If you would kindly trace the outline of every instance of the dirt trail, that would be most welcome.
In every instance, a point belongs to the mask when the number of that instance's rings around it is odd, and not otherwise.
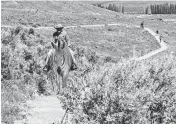
[[[148,53],[148,54],[145,55],[135,59],[137,61],[143,60],[155,55],[160,52],[164,51],[167,49],[167,45],[166,44],[162,39],[161,42],[159,37],[161,37],[150,29],[148,28],[143,28],[146,30],[152,35],[154,36],[158,43],[159,43],[161,47],[158,49]]]
[[[25,120],[20,120],[15,122],[15,124],[54,124],[52,123],[57,124],[59,120],[59,122],[60,122],[65,112],[66,111],[62,109],[59,99],[55,96],[40,96],[38,97],[34,100],[29,100],[27,101],[27,105],[29,108],[29,110],[27,110],[27,119]]]
[[[35,100],[31,100],[27,101],[28,108],[29,107],[31,108],[26,112],[28,113],[27,118],[27,120],[20,121],[16,121],[15,124],[50,124],[54,122],[56,122],[53,124],[57,124],[58,120],[61,120],[63,116],[65,111],[62,108],[60,102],[57,98],[56,96],[45,96],[41,97],[37,97]],[[147,31],[153,36],[154,36],[157,41],[160,45],[162,47],[157,50],[151,52],[145,55],[138,58],[134,58],[132,59],[138,61],[146,59],[154,55],[167,49],[167,47],[165,43],[163,41],[160,43],[159,36],[149,28],[145,28],[143,29]],[[135,27],[139,28],[139,26],[123,24],[121,23],[117,23],[119,24],[108,24],[92,25],[88,25],[72,26],[68,26],[65,28],[70,28],[85,27],[83,28],[90,27],[94,27],[109,26],[113,26],[117,25],[129,27]],[[35,29],[43,29],[50,30],[54,30],[54,28],[52,27],[39,27]],[[3,27],[14,27],[12,26],[0,26]],[[23,27],[26,28],[32,28],[30,27]]]

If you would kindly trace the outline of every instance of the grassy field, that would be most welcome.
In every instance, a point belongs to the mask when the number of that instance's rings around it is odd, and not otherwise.
[[[68,32],[71,42],[75,45],[79,45],[90,48],[91,49],[100,55],[104,55],[114,57],[118,59],[123,58],[132,58],[133,56],[133,51],[135,51],[140,56],[144,55],[151,51],[155,50],[159,48],[159,44],[156,42],[155,38],[146,31],[143,30],[139,28],[129,28],[122,26],[110,26],[108,27],[104,27],[88,28],[84,28],[64,29]],[[44,36],[45,36],[49,37],[48,42],[52,40],[52,32],[48,33],[48,31],[37,30],[36,32],[40,33]]]
[[[125,58],[129,58],[133,57],[133,50],[135,46],[135,51],[139,51],[137,52],[141,54],[139,56],[143,55],[151,51],[159,48],[159,46],[157,42],[154,42],[155,40],[149,33],[143,30],[136,28],[127,28],[123,26],[113,26],[115,27],[109,26],[111,27],[99,28],[92,28],[94,29],[89,28],[85,29],[86,28],[80,28],[73,30],[68,30],[69,35],[70,33],[71,40],[77,44],[81,44],[81,45],[90,47],[92,49],[98,53],[111,56],[118,58],[122,57]]]
[[[175,28],[176,22],[176,15],[155,15],[145,16],[145,15],[139,20],[144,21],[144,26],[148,27],[152,29],[154,31],[158,30],[160,35],[162,36],[164,41],[166,41],[170,51],[176,51],[175,47],[176,43],[176,26]],[[138,17],[137,15],[136,17]]]
[[[54,24],[61,23],[65,26],[87,24],[101,24],[116,23],[120,22],[127,23],[133,22],[140,23],[141,19],[138,19],[104,9],[87,4],[84,4],[84,2],[42,2],[42,4],[38,4],[37,2],[22,2],[15,2],[17,3],[12,5],[11,3],[5,2],[2,5],[2,25],[13,25],[18,24],[26,26],[30,26],[38,24],[40,26],[53,26]],[[70,35],[70,39],[75,43],[81,44],[85,46],[89,46],[92,50],[93,49],[97,52],[113,56],[117,58],[122,58],[120,57],[128,58],[133,56],[133,50],[135,46],[138,52],[140,56],[158,48],[159,46],[151,35],[144,31],[136,28],[131,29],[122,26],[118,27],[111,27],[103,28],[85,29],[81,28],[73,29],[68,29],[68,34]],[[38,31],[47,36],[52,37],[52,31],[50,34],[43,31]],[[21,8],[21,10],[17,9]],[[50,11],[46,10],[49,9]]]
[[[88,4],[84,4],[83,2],[51,2],[51,1],[39,3],[35,2],[26,2],[20,1],[22,2],[16,2],[16,4],[11,5],[11,3],[9,2],[2,2],[2,24],[12,25],[17,24],[27,25],[38,24],[42,26],[46,26],[55,24],[59,22],[60,23],[64,24],[65,26],[72,25],[89,24],[106,23],[115,22],[116,20],[115,18],[117,14],[111,11],[102,9]],[[20,9],[20,11],[18,10],[16,9]],[[8,9],[11,8],[10,10]],[[31,11],[28,10],[33,10]]]

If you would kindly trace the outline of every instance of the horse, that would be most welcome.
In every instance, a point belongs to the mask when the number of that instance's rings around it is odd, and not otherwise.
[[[51,42],[51,44],[53,48],[53,49],[50,50],[45,60],[46,64],[47,70],[44,69],[44,71],[48,73],[49,71],[53,71],[56,74],[61,76],[62,80],[62,88],[68,87],[67,86],[67,81],[69,76],[69,72],[73,69],[71,69],[72,67],[73,59],[70,52],[67,44],[64,40],[60,39],[59,39],[55,42]],[[58,78],[55,79],[57,80],[56,83],[58,87],[58,90],[57,94],[59,94],[60,90],[60,82],[58,82]]]

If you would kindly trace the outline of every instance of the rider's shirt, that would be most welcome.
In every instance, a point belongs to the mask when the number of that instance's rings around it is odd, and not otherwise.
[[[60,39],[60,38],[68,44],[69,47],[70,45],[70,41],[66,31],[59,31],[61,32],[57,31],[53,34],[54,43],[55,42],[59,39]]]

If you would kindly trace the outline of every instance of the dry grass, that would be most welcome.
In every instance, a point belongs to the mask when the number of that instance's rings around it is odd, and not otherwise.
[[[92,29],[88,28],[79,28],[72,30],[73,29],[68,30],[68,34],[70,35],[71,41],[72,41],[76,44],[80,44],[84,46],[87,46],[97,52],[103,54],[105,54],[119,58],[119,57],[128,58],[132,57],[133,55],[133,50],[135,45],[135,51],[136,51],[141,54],[138,56],[141,56],[151,51],[159,48],[159,46],[154,37],[152,36],[146,31],[136,28],[127,28],[123,26],[115,26],[115,27],[95,28]]]
[[[167,20],[172,19],[176,19],[176,15],[172,14],[174,15],[155,15],[145,16],[137,21],[133,21],[137,24],[138,24],[144,20],[144,26],[147,27],[148,27],[154,31],[158,30],[160,35],[162,36],[164,41],[166,41],[170,51],[175,51],[176,53],[175,49],[176,50],[175,46],[176,44],[176,29],[175,25],[176,23],[171,21],[164,21]]]
[[[38,2],[32,1],[28,2],[24,2],[20,1],[22,2],[16,2],[18,3],[15,7],[10,5],[9,6],[7,1],[2,3],[2,8],[15,8],[14,10],[4,9],[2,9],[2,24],[9,24],[7,25],[18,24],[26,25],[39,24],[45,26],[52,25],[59,22],[65,25],[70,25],[89,24],[108,23],[116,21],[115,16],[118,14],[116,13],[99,8],[91,5],[87,5],[81,2],[50,2],[52,1],[44,2]],[[20,9],[24,10],[26,9],[27,11],[20,11],[15,9]],[[28,10],[30,10],[31,8],[31,11],[29,11]],[[120,16],[123,17],[123,15]]]

